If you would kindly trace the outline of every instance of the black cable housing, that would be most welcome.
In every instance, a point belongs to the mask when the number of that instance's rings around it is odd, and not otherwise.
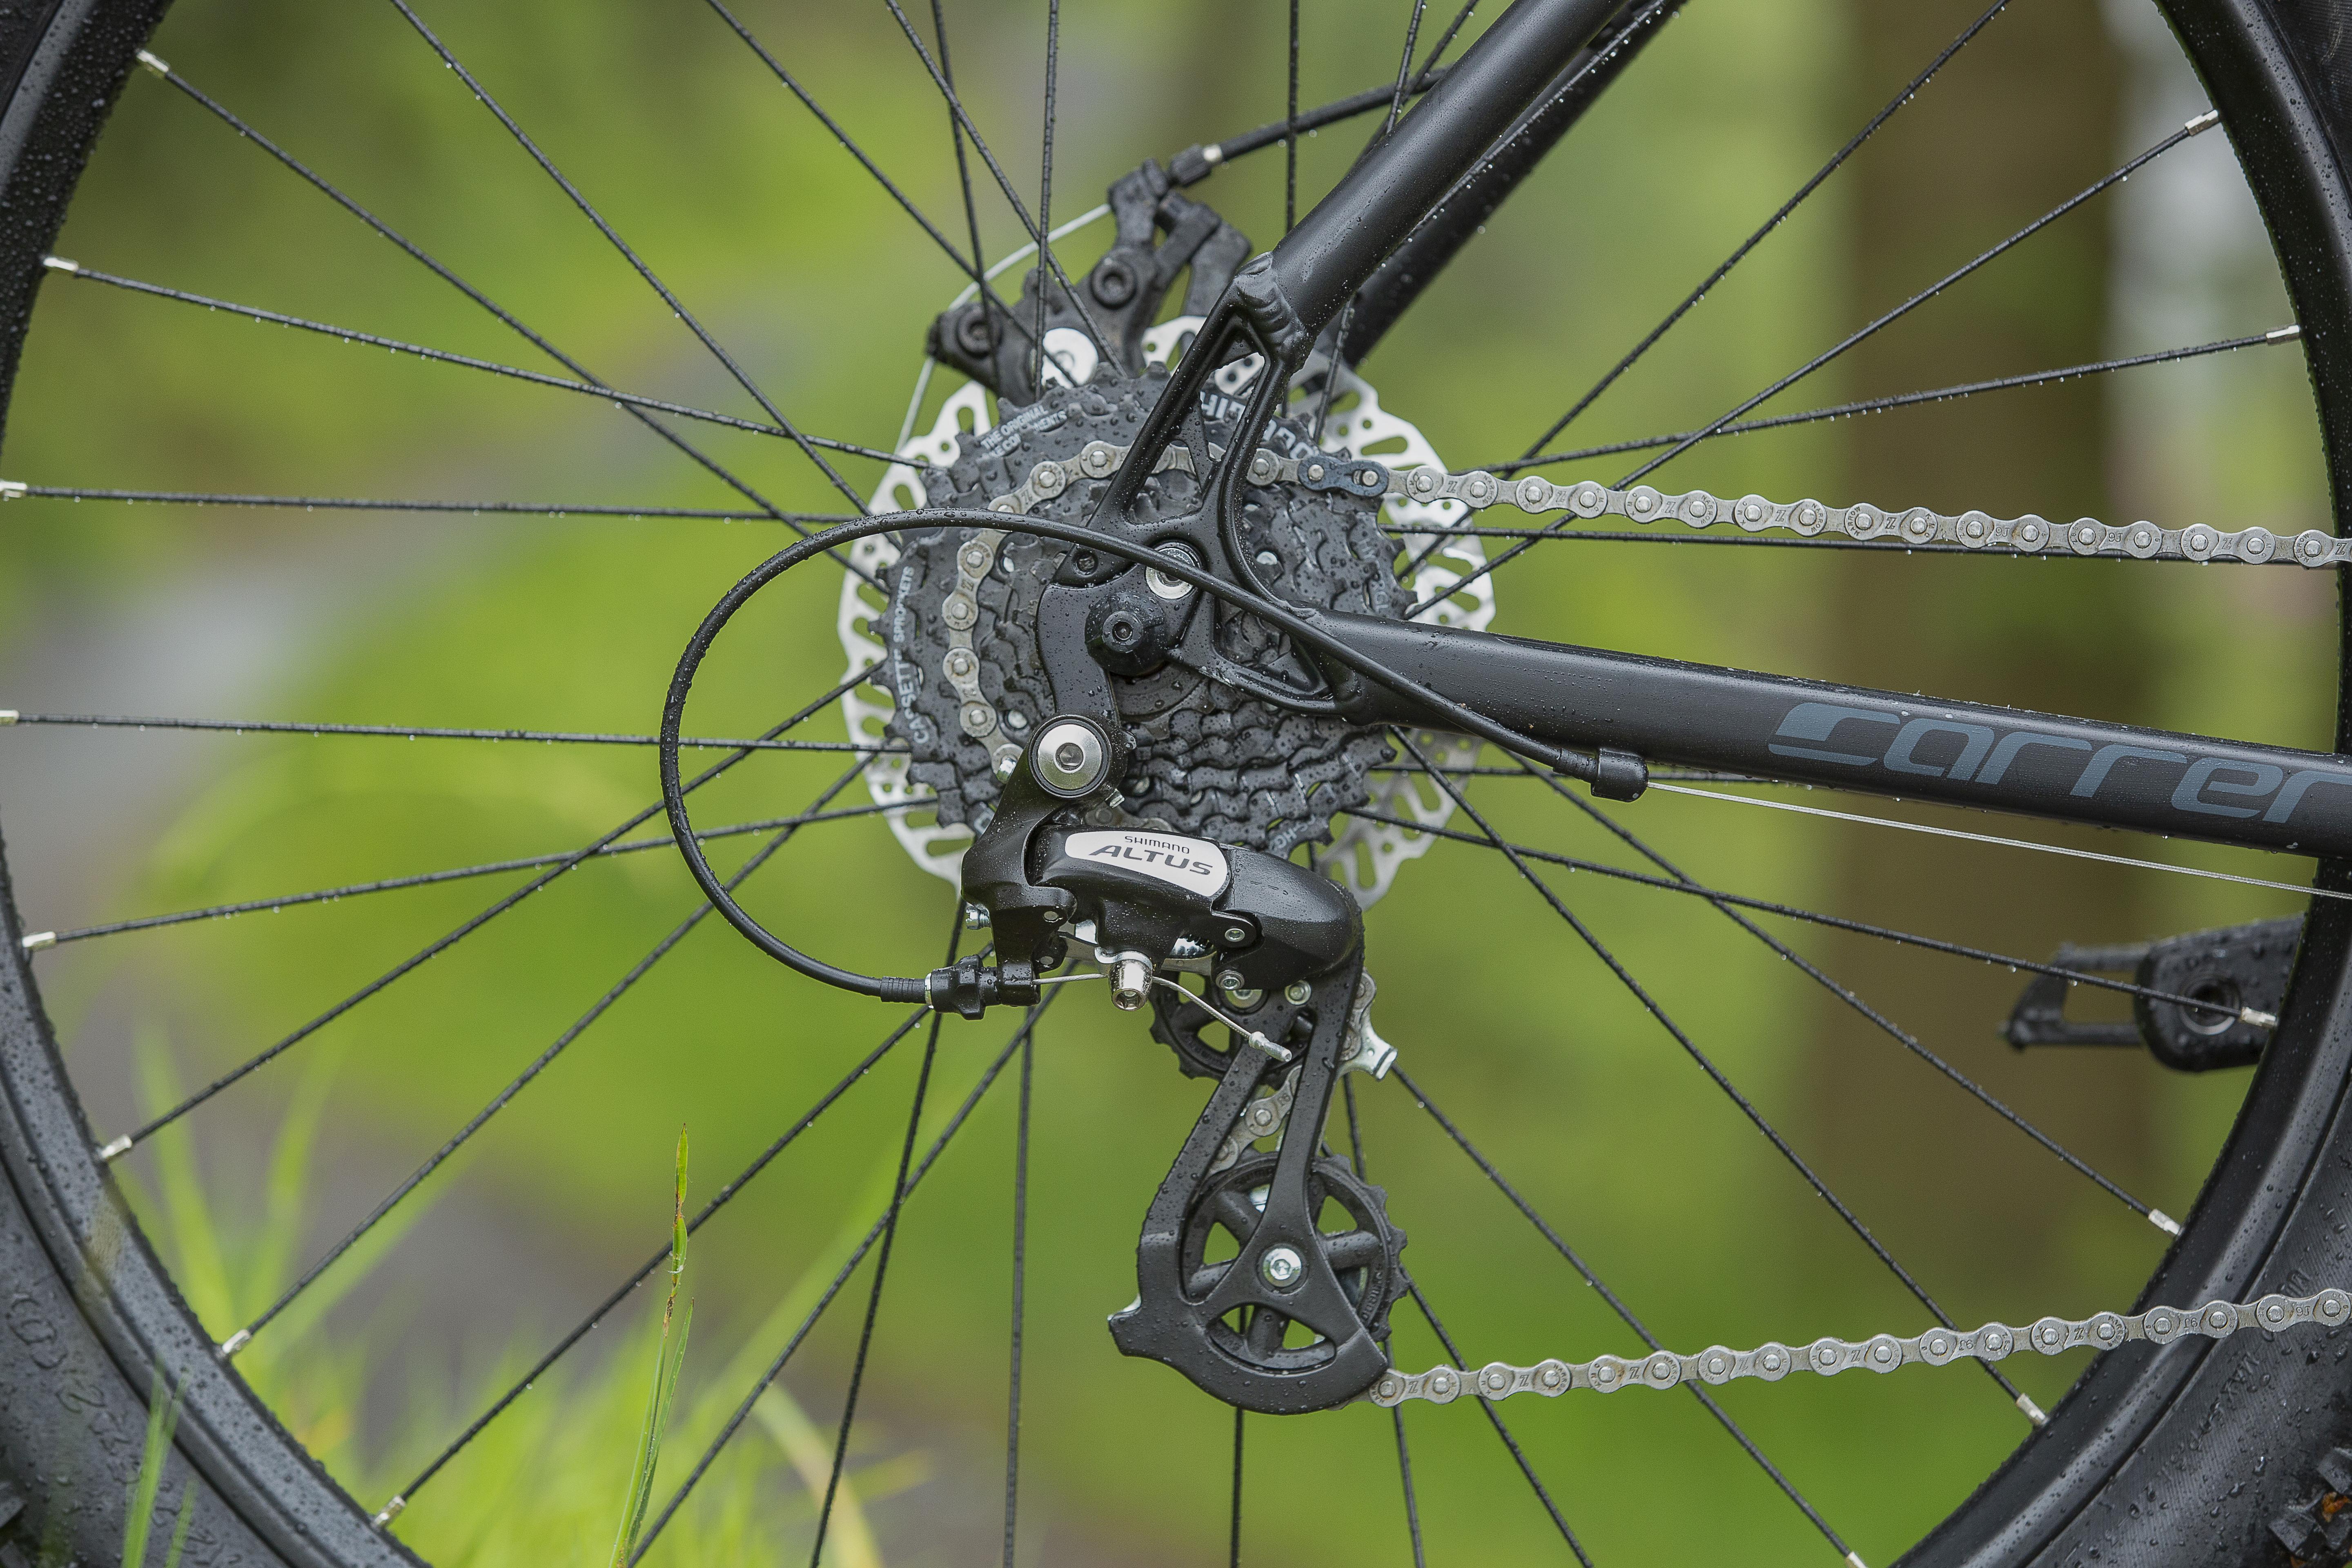
[[[699,667],[720,632],[757,592],[811,558],[871,535],[920,528],[971,526],[1021,532],[1095,549],[1179,579],[1268,623],[1332,662],[1426,707],[1463,731],[1569,777],[1592,783],[1603,777],[1600,756],[1549,746],[1511,730],[1359,652],[1324,627],[1317,612],[1253,594],[1184,561],[1083,526],[972,509],[941,509],[885,515],[843,523],[794,542],[749,572],[714,605],[691,637],[672,677],[658,732],[660,777],[666,810],[681,856],[714,909],[760,950],[811,979],[896,1004],[943,1005],[952,971],[924,977],[869,975],[847,970],[804,952],[778,938],[739,904],[707,861],[688,812],[680,769],[684,710]]]

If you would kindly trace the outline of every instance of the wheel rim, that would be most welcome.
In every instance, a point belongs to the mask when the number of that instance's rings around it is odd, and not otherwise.
[[[2303,1024],[2281,1037],[2249,1099],[2250,1110],[2221,1167],[2222,1182],[2205,1201],[2207,1206],[2231,1202],[2233,1184],[2249,1193],[2277,1184],[2277,1175],[2261,1172],[2252,1160],[2253,1151],[2284,1146],[2294,1150],[2309,1146],[2311,1138],[2280,1130],[2308,1125],[2334,1113],[2335,1096],[2316,1086],[2340,1081],[2336,1048],[2343,1037],[2332,993],[2322,999],[2312,994],[2316,983],[2305,976],[2289,1015]],[[2231,1234],[2200,1256],[2196,1233],[2151,1287],[2147,1300],[2194,1300],[2209,1294],[2230,1294],[2231,1286],[2269,1273],[2263,1263],[2275,1250],[2278,1227],[2252,1223],[2233,1226]],[[74,1188],[84,1195],[68,1202],[68,1208],[81,1217],[86,1241],[96,1186],[78,1185],[68,1168],[96,1140],[72,1118],[42,1131],[38,1116],[21,1111],[28,1126],[24,1135],[27,1153],[37,1158],[44,1149],[52,1156],[47,1184]],[[39,1062],[27,1058],[18,1068],[24,1086],[18,1100],[26,1102],[43,1093],[57,1094],[58,1105],[71,1105],[61,1081],[43,1089]],[[2337,952],[2346,936],[2324,902],[2309,939],[2316,952]],[[1995,1488],[2025,1486],[2034,1468],[2033,1455],[2056,1446],[2048,1438],[2028,1449],[1994,1482]],[[2142,1376],[2118,1358],[2094,1375],[2131,1383],[2138,1400],[2163,1403]],[[2330,283],[2330,274],[2314,266],[2297,275],[2291,258],[2290,272],[2308,296],[2318,297]],[[194,1348],[199,1341],[190,1340],[165,1358],[194,1365],[203,1359]],[[2020,1532],[2049,1528],[2048,1521],[2025,1510],[2026,1517],[2011,1528]],[[1969,1528],[1965,1524],[1950,1527],[1933,1550],[1948,1550]],[[117,1356],[130,1365],[155,1352],[133,1347],[118,1349]],[[178,1307],[167,1292],[159,1290],[156,1311],[167,1319]],[[125,51],[119,38],[104,50],[94,42],[87,46],[91,55],[111,54],[118,60]],[[225,1401],[240,1385],[226,1375],[220,1385]],[[223,1438],[226,1449],[241,1453],[247,1438]],[[152,1332],[140,1326],[127,1330],[131,1343]],[[40,1180],[26,1164],[19,1176],[20,1184]],[[2327,363],[2326,346],[2315,342],[2313,351],[2319,363]],[[2119,1442],[2128,1434],[2129,1415],[2119,1416]],[[2063,1500],[2044,1504],[2044,1508],[2072,1512]],[[29,974],[20,957],[17,967],[20,983]],[[2010,1551],[2009,1543],[1983,1546],[1986,1551]],[[2303,1184],[2298,1172],[2290,1188],[2299,1191]],[[1973,1517],[1982,1518],[1992,1510],[1979,1507]],[[225,1458],[215,1461],[232,1470],[235,1464]],[[357,1551],[355,1547],[331,1547],[332,1552]],[[1977,1550],[1979,1542],[1970,1542],[1964,1548]],[[2076,1399],[2077,1412],[2089,1401]]]

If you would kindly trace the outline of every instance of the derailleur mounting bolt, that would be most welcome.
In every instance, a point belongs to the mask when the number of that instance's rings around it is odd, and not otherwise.
[[[1297,1250],[1287,1246],[1277,1246],[1268,1249],[1260,1261],[1260,1273],[1268,1284],[1279,1289],[1286,1289],[1297,1283],[1304,1272],[1304,1260]]]

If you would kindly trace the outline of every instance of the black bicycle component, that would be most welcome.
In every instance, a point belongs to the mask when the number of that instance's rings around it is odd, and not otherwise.
[[[1569,63],[1440,204],[1391,251],[1357,291],[1338,346],[1342,363],[1360,363],[1467,242],[1477,235],[1525,177],[1538,166],[1681,7],[1685,0],[1631,0]]]
[[[1414,623],[1328,613],[1314,622],[1375,663],[1538,741],[1724,772],[2326,857],[2352,856],[2352,758],[1558,645]],[[1450,728],[1445,721],[1404,695],[1404,684],[1341,681],[1341,711],[1359,722]]]
[[[1311,1025],[1290,1113],[1267,1174],[1254,1222],[1232,1213],[1231,1228],[1246,1231],[1236,1256],[1220,1268],[1204,1267],[1205,1226],[1215,1224],[1219,1188],[1208,1168],[1275,1058],[1251,1046],[1239,1047],[1150,1205],[1138,1247],[1138,1301],[1109,1320],[1112,1335],[1122,1352],[1169,1363],[1214,1396],[1245,1409],[1270,1414],[1301,1414],[1346,1403],[1370,1386],[1390,1363],[1381,1342],[1392,1257],[1385,1219],[1365,1188],[1335,1258],[1317,1222],[1335,1181],[1328,1173],[1317,1180],[1320,1141],[1361,962],[1360,944],[1310,985]],[[1278,1322],[1314,1338],[1287,1357],[1250,1338],[1252,1327],[1265,1334]],[[1382,1279],[1367,1282],[1363,1271],[1376,1268]]]
[[[1342,1159],[1325,1157],[1310,1163],[1306,1179],[1305,1205],[1318,1221],[1314,1241],[1361,1326],[1376,1342],[1387,1340],[1387,1313],[1403,1289],[1399,1256],[1407,1237],[1387,1220],[1384,1191],[1360,1180]],[[1187,1215],[1179,1254],[1188,1300],[1207,1300],[1255,1241],[1278,1172],[1278,1153],[1252,1153],[1205,1181]],[[1277,1376],[1310,1370],[1333,1357],[1338,1346],[1318,1332],[1302,1343],[1288,1342],[1294,1320],[1275,1305],[1246,1305],[1206,1324],[1205,1335],[1225,1360],[1261,1374]],[[1325,1229],[1335,1219],[1345,1228]]]
[[[1111,797],[1125,763],[1124,741],[1082,716],[1060,715],[1039,725],[1038,738],[1007,780],[993,820],[963,857],[962,896],[990,912],[1000,974],[992,983],[982,972],[957,984],[958,1008],[971,1016],[998,1000],[1033,1000],[1045,951],[1080,925],[1090,925],[1098,948],[1141,956],[1154,971],[1173,957],[1217,954],[1219,964],[1257,989],[1278,989],[1328,969],[1361,942],[1361,913],[1345,890],[1302,866],[1266,853],[1125,824],[1100,825],[1082,805]],[[1057,780],[1055,753],[1066,748],[1072,768],[1084,768],[1084,787],[1069,788]]]
[[[1235,288],[1255,283],[1262,290],[1247,306],[1276,356],[1295,370],[1312,342],[1411,229],[1444,199],[1624,4],[1624,0],[1517,0],[1466,50],[1454,67],[1380,144],[1371,149],[1266,257],[1244,268]]]
[[[1249,250],[1248,239],[1211,208],[1175,193],[1167,173],[1149,161],[1110,185],[1108,198],[1118,235],[1112,246],[1077,285],[1088,295],[1087,314],[1111,339],[1108,344],[1119,374],[1132,378],[1144,373],[1143,333],[1155,323],[1176,276],[1190,268],[1182,313],[1202,315],[1223,292]],[[1019,303],[1008,309],[985,293],[939,316],[929,331],[927,346],[932,356],[985,385],[1009,405],[1033,404],[1041,390],[1032,379],[1040,341],[1063,329],[1084,335],[1086,319],[1062,286],[1038,268],[1026,274]],[[1038,329],[1040,291],[1044,294],[1043,331]],[[1089,341],[1086,353],[1101,353]]]
[[[2025,988],[2000,1033],[2013,1047],[2066,1046],[2146,1047],[2161,1063],[2183,1071],[2200,1071],[2252,1065],[2259,1059],[2273,1028],[2243,1017],[2245,1009],[2275,1018],[2282,1007],[2305,922],[2299,915],[2201,931],[2153,942],[2092,947],[2063,945],[2052,962],[2058,967],[2091,973],[2130,973],[2137,985],[2211,1003],[2225,1011],[2205,1012],[2138,995],[2132,1023],[2074,1021],[2064,1016],[2072,984],[2059,975],[2039,974]]]

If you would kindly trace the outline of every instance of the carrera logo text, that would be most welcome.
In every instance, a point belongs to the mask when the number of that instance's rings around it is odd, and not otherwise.
[[[1115,864],[1203,897],[1213,897],[1225,887],[1231,872],[1226,858],[1221,847],[1208,841],[1129,830],[1104,830],[1073,833],[1066,843],[1065,854],[1075,858]]]
[[[2189,751],[1982,722],[1980,714],[1924,714],[1815,700],[1798,704],[1784,716],[1767,749],[1775,755],[1916,777],[1935,777],[1990,786],[2028,787],[2021,773],[2033,774],[2033,788],[2065,784],[2067,795],[2079,799],[2168,793],[2171,809],[2192,816],[2288,824],[2303,807],[2305,819],[2352,808],[2352,795],[2330,795],[2331,790],[2352,792],[2352,770],[2337,767],[2289,768],[2252,758],[2194,754]]]

